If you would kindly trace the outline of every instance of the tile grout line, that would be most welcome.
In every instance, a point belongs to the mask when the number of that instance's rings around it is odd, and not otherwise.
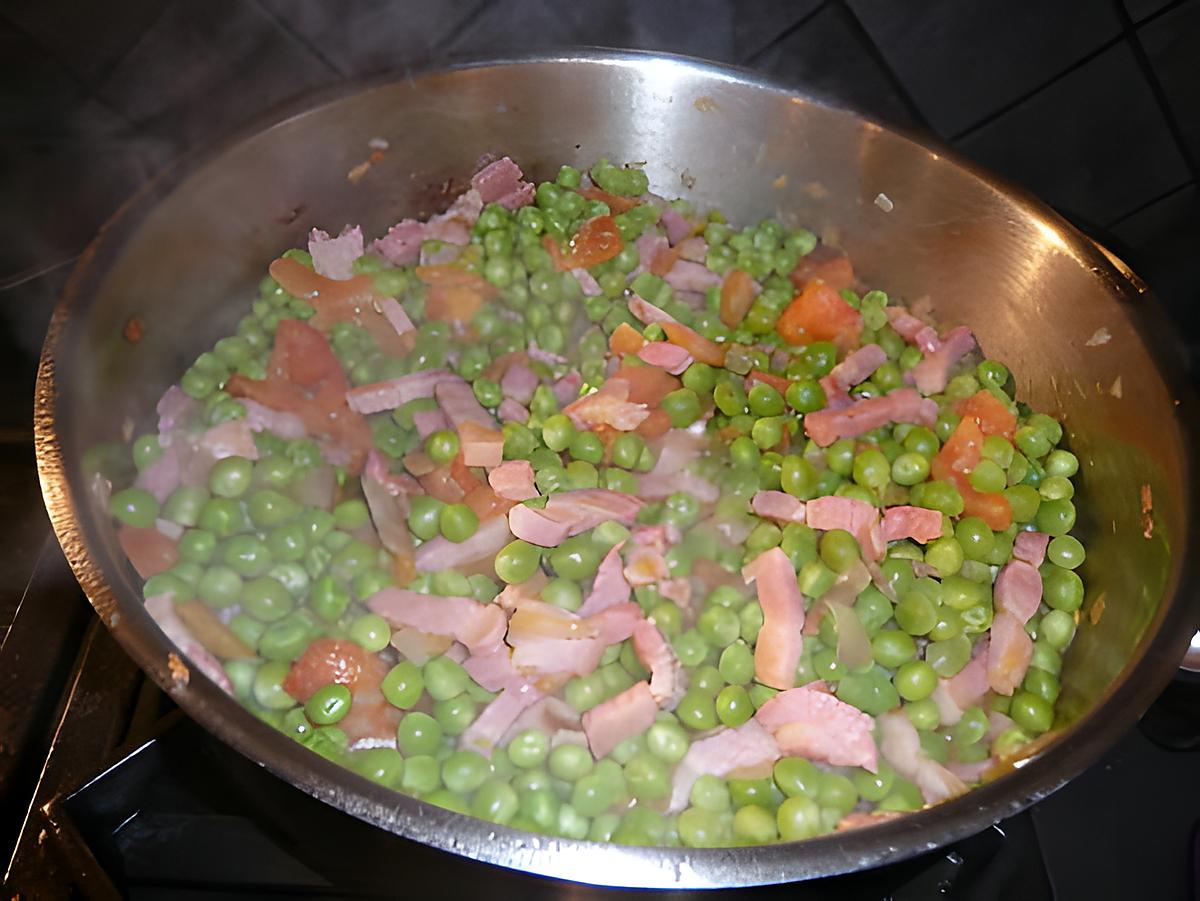
[[[1139,25],[1134,24],[1121,0],[1113,0],[1119,16],[1123,21],[1130,39],[1129,43],[1142,74],[1150,88],[1160,112],[1193,179],[1200,177],[1200,166],[1190,149],[1181,127],[1155,69],[1142,43],[1140,35],[1141,30],[1150,19],[1145,20]]]
[[[1160,202],[1168,199],[1192,187],[1196,187],[1197,181],[1194,177],[1161,193],[1116,216],[1107,223],[1104,228],[1111,228],[1121,224],[1138,214]]]
[[[881,69],[887,79],[919,126],[931,133],[936,134],[926,117],[902,80],[893,68],[883,52],[857,15],[845,0],[837,0],[838,5],[853,24],[853,27],[861,41],[865,43],[871,57]]]
[[[251,0],[253,6],[270,22],[281,32],[306,50],[319,62],[340,78],[346,78],[347,74],[315,45],[283,19],[277,16],[259,0]]]
[[[784,42],[815,17],[829,7],[832,0],[822,0],[815,8],[787,27],[764,45],[757,50],[738,61],[739,65],[750,67],[755,65],[760,58],[772,49]]]
[[[1064,77],[1078,70],[1121,43],[1128,40],[1128,36],[1123,32],[1103,43],[1098,47],[1013,100],[974,123],[946,138],[949,142],[956,143],[990,124],[1000,117],[1023,104]],[[1170,12],[1189,0],[1175,0],[1143,20],[1141,26],[1151,22]]]
[[[0,19],[15,31],[24,37],[37,52],[61,71],[64,75],[81,93],[85,97],[99,104],[114,115],[125,127],[136,128],[137,124],[125,111],[110,102],[91,86],[84,82],[80,77],[51,54],[47,52],[39,40],[0,10]],[[144,33],[132,46],[137,46],[144,37]]]

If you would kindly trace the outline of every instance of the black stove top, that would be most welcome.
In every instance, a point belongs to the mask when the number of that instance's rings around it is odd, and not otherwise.
[[[535,877],[463,860],[390,835],[312,799],[224,746],[183,715],[121,651],[87,606],[50,538],[0,653],[0,737],[0,838],[13,849],[5,881],[12,898],[235,899],[269,897],[358,898],[390,897],[639,898],[663,893],[607,891]],[[891,899],[992,899],[1197,898],[1200,809],[1200,682],[1177,680],[1142,720],[1099,764],[1031,809],[949,848],[877,870],[805,883],[712,893],[672,892],[679,897]]]

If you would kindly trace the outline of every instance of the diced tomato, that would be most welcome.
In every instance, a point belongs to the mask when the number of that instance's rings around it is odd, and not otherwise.
[[[578,189],[578,193],[586,199],[606,203],[609,207],[611,212],[616,214],[628,211],[639,204],[638,198],[620,196],[611,194],[599,188],[593,186]]]
[[[649,416],[634,430],[638,435],[647,440],[651,440],[660,437],[670,430],[671,426],[669,415],[660,407],[654,407],[649,412]]]
[[[681,256],[683,251],[682,244],[677,244],[676,246],[664,248],[656,254],[649,267],[649,271],[660,278],[664,277],[669,273]]]
[[[342,639],[319,638],[314,640],[294,663],[283,682],[284,691],[302,703],[325,684],[335,683],[345,685],[353,691],[364,671],[372,667],[371,661],[380,662],[356,642]]]
[[[789,276],[793,284],[800,291],[813,281],[820,281],[837,291],[852,287],[855,283],[855,277],[851,263],[843,252],[824,244],[820,244],[810,253],[800,260]]]
[[[510,367],[518,363],[527,364],[529,360],[527,352],[523,351],[513,351],[504,354],[492,361],[482,374],[489,379],[499,382]]]
[[[1005,530],[1012,522],[1011,506],[1002,493],[982,493],[973,488],[967,475],[980,461],[984,435],[977,420],[970,416],[964,416],[955,430],[931,463],[931,473],[935,479],[947,481],[955,485],[964,501],[964,515],[981,517],[993,530]]]
[[[776,375],[770,373],[766,373],[756,369],[752,369],[747,375],[747,379],[751,381],[760,381],[765,383],[776,389],[781,394],[785,394],[791,383],[786,378]]]
[[[630,354],[636,354],[647,342],[637,331],[627,323],[622,322],[613,333],[610,339],[610,351],[619,356],[624,356]]]
[[[502,498],[498,495],[487,485],[482,484],[466,494],[463,502],[474,511],[480,522],[499,515],[504,515],[514,506],[516,502]]]
[[[1016,415],[1001,401],[984,388],[975,394],[959,402],[956,407],[958,414],[964,418],[971,418],[977,420],[984,435],[1001,435],[1012,441],[1016,428]]]
[[[463,501],[466,493],[459,483],[454,477],[451,470],[451,464],[443,464],[418,477],[418,481],[426,493],[445,503],[458,503]]]
[[[710,365],[720,367],[724,365],[726,352],[725,348],[718,344],[705,338],[690,328],[677,322],[665,322],[662,327],[670,342],[687,350],[695,360]]]
[[[413,476],[419,478],[432,472],[436,467],[432,460],[422,451],[413,451],[403,456],[402,461],[407,471]]]
[[[550,256],[556,270],[560,272],[565,271],[571,268],[566,255],[561,250],[558,243],[552,235],[544,234],[542,240],[543,247]]]
[[[312,326],[299,320],[285,319],[278,324],[266,380],[251,380],[237,373],[228,380],[225,390],[234,397],[248,397],[273,409],[295,413],[301,418],[309,435],[323,439],[334,457],[341,457],[352,475],[359,473],[373,444],[372,433],[364,417],[348,408],[346,398],[349,382],[323,335]]]
[[[498,289],[484,278],[459,266],[448,264],[417,266],[416,271],[418,277],[427,288],[426,301],[426,314],[428,318],[454,323],[469,324],[482,304],[498,294]]]
[[[816,341],[833,341],[844,350],[856,344],[863,328],[862,316],[842,298],[832,286],[818,281],[809,283],[793,300],[780,316],[776,326],[777,332],[788,344],[795,345],[807,344]]]
[[[414,334],[400,335],[378,308],[377,303],[383,297],[375,293],[371,276],[363,274],[344,280],[331,279],[319,274],[293,259],[281,257],[270,264],[270,273],[285,291],[310,303],[317,312],[308,322],[323,334],[327,334],[335,323],[341,321],[355,322],[368,330],[382,351],[392,356],[403,356],[411,351],[415,341]]]
[[[680,380],[660,368],[652,366],[624,365],[618,369],[611,378],[626,381],[629,385],[628,401],[637,404],[646,404],[653,408],[660,404],[663,398],[672,391],[678,390],[681,386]]]
[[[179,561],[178,544],[154,528],[139,528],[128,525],[122,525],[118,532],[118,539],[122,549],[140,576],[145,579],[170,569]]]
[[[980,517],[993,531],[1003,531],[1012,524],[1013,518],[1011,506],[1005,496],[1000,493],[983,493],[976,491],[965,477],[960,475],[955,481],[964,501],[964,515]]]
[[[751,276],[743,270],[735,268],[728,273],[722,284],[720,299],[719,315],[721,322],[729,328],[737,328],[756,298],[755,283]]]
[[[471,492],[482,484],[465,463],[463,454],[461,450],[450,463],[450,475],[465,493]]]
[[[951,473],[968,473],[979,463],[984,436],[978,422],[972,417],[964,416],[931,463],[931,471],[935,479],[947,479]]]
[[[618,227],[611,215],[603,215],[587,220],[569,242],[565,252],[560,249],[552,237],[548,235],[543,238],[543,245],[550,254],[558,272],[576,268],[587,268],[614,258],[624,248]]]

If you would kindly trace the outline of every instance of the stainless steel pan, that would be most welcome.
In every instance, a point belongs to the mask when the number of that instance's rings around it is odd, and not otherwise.
[[[667,56],[589,52],[456,68],[363,85],[317,99],[267,128],[247,132],[184,164],[147,188],[107,225],[79,263],[55,315],[42,359],[36,405],[38,458],[45,496],[61,544],[96,610],[131,655],[187,712],[222,739],[305,791],[373,824],[456,854],[564,879],[625,886],[734,886],[799,879],[871,867],[931,849],[1006,817],[1051,792],[1096,759],[1135,720],[1174,672],[1196,624],[1197,471],[1194,403],[1182,388],[1180,355],[1153,297],[1129,270],[1044,206],[945,153],[855,115],[742,72]],[[847,249],[865,281],[911,301],[926,296],[940,322],[970,324],[988,353],[1010,364],[1024,400],[1063,416],[1072,448],[1084,462],[1079,478],[1079,531],[1089,550],[1081,627],[1066,659],[1057,725],[1023,766],[962,798],[886,824],[795,844],[714,850],[618,847],[540,837],[467,818],[388,791],[318,757],[261,723],[194,670],[188,681],[173,678],[166,661],[172,646],[143,610],[137,579],[119,551],[106,513],[92,499],[85,474],[84,453],[148,423],[154,401],[198,351],[232,329],[268,261],[316,224],[335,229],[350,221],[376,233],[402,216],[435,212],[488,152],[511,154],[533,177],[548,178],[562,161],[586,165],[602,155],[620,161],[647,161],[653,190],[717,205],[742,223],[770,215],[808,225]],[[391,147],[356,183],[348,178],[378,136]],[[145,337],[133,345],[122,334],[131,316],[140,319]],[[1141,486],[1152,492],[1153,512],[1142,514]]]

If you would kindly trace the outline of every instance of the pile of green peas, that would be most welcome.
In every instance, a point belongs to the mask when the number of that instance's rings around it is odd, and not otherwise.
[[[1011,407],[1013,380],[1002,363],[986,359],[949,380],[933,427],[897,424],[820,448],[805,439],[802,418],[828,402],[820,381],[838,363],[839,351],[830,341],[789,348],[774,334],[775,321],[795,293],[787,275],[818,243],[813,233],[768,220],[737,230],[716,210],[701,216],[685,201],[670,202],[679,213],[701,221],[708,268],[721,275],[740,267],[763,287],[742,322],[732,330],[721,322],[716,288],[697,307],[644,267],[633,241],[658,225],[660,206],[644,202],[613,216],[625,246],[614,258],[589,269],[601,292],[587,297],[573,274],[556,271],[542,239],[565,240],[610,206],[579,194],[584,173],[566,165],[536,188],[535,202],[514,212],[494,204],[485,207],[458,262],[496,286],[497,296],[481,305],[467,334],[424,316],[424,287],[412,271],[367,254],[353,264],[382,294],[397,297],[418,327],[416,349],[403,359],[384,355],[367,330],[353,321],[335,323],[327,336],[334,353],[355,386],[447,366],[469,382],[480,405],[495,413],[504,399],[499,383],[485,374],[496,359],[531,345],[567,357],[567,363],[528,362],[540,379],[525,422],[504,422],[504,459],[530,461],[540,495],[597,486],[634,494],[657,460],[654,448],[634,432],[607,443],[566,416],[550,385],[578,371],[584,392],[604,383],[609,336],[624,323],[652,341],[666,339],[660,325],[641,326],[626,308],[630,289],[728,350],[724,368],[693,362],[660,404],[675,429],[706,422],[710,451],[688,468],[721,489],[712,511],[685,490],[643,506],[637,525],[674,527],[684,536],[664,555],[672,579],[697,576],[702,563],[734,574],[765,550],[780,546],[792,563],[805,596],[817,600],[863,559],[854,535],[759,519],[748,504],[758,490],[783,491],[803,501],[833,493],[882,507],[910,503],[943,513],[942,535],[924,545],[894,541],[879,566],[890,591],[868,584],[851,610],[869,641],[871,660],[852,669],[839,659],[838,616],[826,616],[804,644],[795,684],[824,680],[839,699],[874,716],[900,708],[916,727],[925,753],[941,762],[972,763],[1009,754],[1053,726],[1064,652],[1074,636],[1083,597],[1084,546],[1072,535],[1077,458],[1063,446],[1059,422],[1021,406],[1014,439],[988,435],[968,480],[976,491],[1004,495],[1015,523],[1002,532],[963,512],[963,497],[952,484],[930,479],[931,462],[958,424],[955,404],[984,389]],[[397,578],[396,560],[374,540],[369,509],[345,473],[334,468],[342,499],[327,508],[304,501],[302,485],[325,462],[317,444],[258,432],[256,461],[236,456],[217,461],[203,484],[179,486],[161,502],[138,486],[113,492],[109,509],[124,526],[178,532],[178,563],[146,581],[145,593],[205,604],[254,655],[224,662],[236,696],[257,715],[311,749],[390,787],[493,822],[576,839],[699,847],[797,840],[829,832],[851,810],[908,811],[922,807],[921,792],[881,760],[877,774],[785,756],[763,779],[698,778],[680,815],[664,814],[675,767],[698,735],[744,725],[776,691],[754,680],[754,649],[764,614],[749,589],[693,579],[690,611],[652,586],[638,586],[633,597],[668,639],[690,679],[679,705],[599,761],[584,747],[526,728],[489,753],[461,745],[460,738],[495,695],[477,684],[456,660],[437,654],[419,664],[390,652],[391,627],[363,603]],[[991,694],[946,728],[931,694],[966,665],[993,622],[992,582],[1022,528],[1051,536],[1041,571],[1044,598],[1025,628],[1034,640],[1031,666],[1012,697]],[[540,599],[570,612],[579,609],[601,561],[631,530],[613,521],[547,549],[514,539],[496,554],[492,575],[445,572],[416,574],[402,587],[428,594],[492,600],[502,587],[547,574]],[[222,389],[231,374],[264,379],[274,331],[283,318],[311,318],[314,309],[267,276],[236,332],[200,355],[181,377],[181,389],[198,403],[197,430],[246,416],[244,406]],[[352,750],[340,724],[355,703],[351,689],[331,681],[300,704],[283,688],[290,669],[314,638],[347,639],[390,664],[379,691],[400,716],[395,747]],[[923,356],[890,328],[883,291],[841,294],[863,317],[862,343],[878,343],[888,358],[851,392],[864,399],[894,391]],[[375,447],[397,466],[417,450],[439,467],[452,462],[462,448],[453,429],[419,435],[415,415],[438,407],[430,397],[369,418]],[[629,640],[609,646],[595,672],[564,681],[560,695],[582,714],[648,677]],[[472,507],[418,494],[405,517],[413,542],[468,540],[480,526]],[[601,160],[589,172],[592,183],[612,195],[635,198],[647,190],[645,173]],[[130,445],[134,471],[143,473],[171,450],[152,432]],[[989,743],[991,711],[1007,714],[1014,724]],[[787,390],[744,378],[753,370],[787,379]],[[284,255],[311,267],[309,254],[295,249]]]

